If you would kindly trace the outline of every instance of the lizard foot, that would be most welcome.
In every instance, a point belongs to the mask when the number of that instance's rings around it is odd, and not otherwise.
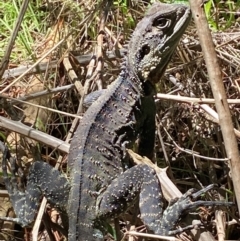
[[[162,235],[174,235],[185,230],[193,228],[192,224],[187,227],[177,230],[173,230],[178,221],[182,215],[186,212],[197,208],[201,206],[230,206],[235,204],[233,202],[217,201],[206,201],[198,200],[200,201],[195,201],[199,196],[214,188],[214,185],[210,185],[196,192],[194,188],[189,190],[176,201],[173,203],[164,211],[163,216],[161,221],[161,225],[158,231]]]

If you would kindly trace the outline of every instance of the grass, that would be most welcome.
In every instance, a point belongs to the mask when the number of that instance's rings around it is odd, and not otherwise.
[[[233,1],[229,0],[225,1],[221,1],[217,0],[218,1],[209,0],[204,6],[205,12],[210,26],[214,31],[225,30],[226,30],[234,25],[237,19],[235,17],[235,13],[240,6],[240,1]]]
[[[16,40],[15,45],[12,51],[11,58],[10,62],[16,63],[16,64],[24,62],[29,62],[31,59],[31,62],[35,60],[35,53],[32,51],[34,43],[39,35],[43,34],[46,30],[46,21],[44,21],[46,14],[42,11],[39,10],[43,1],[37,0],[33,2],[30,0],[28,8],[21,26],[21,30],[19,31],[18,36]],[[0,47],[0,59],[4,54],[4,50],[10,37],[16,21],[17,20],[22,1],[18,0],[9,0],[7,1],[0,1],[0,33],[1,31],[0,40],[1,38]]]

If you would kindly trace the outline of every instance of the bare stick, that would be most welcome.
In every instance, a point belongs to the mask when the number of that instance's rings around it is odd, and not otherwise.
[[[57,149],[65,153],[68,153],[69,149],[69,144],[65,143],[65,142],[54,137],[45,133],[25,125],[18,121],[16,121],[10,120],[1,116],[0,117],[0,127],[2,127],[8,130],[16,132],[30,138]]]
[[[224,87],[220,68],[219,67],[216,53],[211,34],[209,29],[207,20],[204,11],[203,12],[202,0],[190,0],[190,5],[192,10],[198,33],[206,65],[213,94],[215,101],[216,108],[219,116],[219,121],[221,128],[227,156],[230,160],[230,165],[235,193],[238,205],[238,209],[240,210],[240,174],[240,161],[238,147],[230,112]]]
[[[28,74],[34,74],[43,72],[48,68],[57,68],[59,61],[60,60],[51,60],[53,61],[40,63],[36,66],[38,67],[33,67],[32,65],[28,66],[23,66],[11,69],[5,70],[4,75],[3,73],[2,79],[4,79],[16,77],[24,73],[25,71],[26,75]],[[76,56],[78,55],[73,55],[79,63],[84,65],[88,64],[92,57],[92,54],[85,54],[87,55]],[[108,51],[105,53],[108,58],[110,59],[114,59],[119,58],[118,55],[115,50],[111,51]],[[120,49],[119,52],[121,57],[125,56],[124,55],[124,52],[126,52],[126,49]],[[30,69],[28,72],[26,71],[29,69]]]
[[[158,93],[156,96],[157,99],[173,100],[174,101],[186,103],[197,104],[215,104],[215,99],[209,98],[198,98],[182,96],[178,95],[174,95],[168,94]],[[240,99],[227,99],[227,101],[229,104],[240,105]]]
[[[16,98],[16,101],[13,97],[10,101],[10,103],[13,105],[18,103],[18,100],[23,101],[27,101],[42,97],[49,95],[55,94],[58,93],[65,91],[67,91],[73,88],[74,86],[74,84],[68,84],[70,85],[61,86],[54,88],[41,91],[33,93],[30,93],[22,97]],[[8,99],[8,98],[9,97],[0,95],[0,97]]]

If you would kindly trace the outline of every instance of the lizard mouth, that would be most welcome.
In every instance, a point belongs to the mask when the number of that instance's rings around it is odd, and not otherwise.
[[[191,13],[190,9],[187,9],[184,14],[179,20],[174,27],[171,35],[167,37],[166,44],[168,46],[174,46],[173,50],[175,49],[181,37],[185,31],[187,27],[188,26],[191,19]]]

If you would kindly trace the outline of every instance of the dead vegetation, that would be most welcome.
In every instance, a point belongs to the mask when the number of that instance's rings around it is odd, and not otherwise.
[[[39,34],[39,38],[34,49],[37,60],[29,66],[25,65],[23,59],[21,65],[13,69],[8,68],[2,76],[0,92],[1,96],[0,103],[2,109],[0,118],[1,140],[6,141],[11,148],[12,155],[16,153],[19,160],[26,156],[27,163],[37,156],[50,163],[65,169],[68,148],[68,144],[84,110],[82,105],[84,95],[98,89],[106,88],[117,76],[119,72],[125,45],[135,25],[141,17],[148,5],[147,1],[129,1],[126,6],[121,2],[114,2],[113,8],[109,6],[109,1],[105,0],[96,2],[87,0],[79,3],[72,1],[55,2],[44,5],[45,11],[49,12],[48,24],[51,32],[43,38],[43,33]],[[209,194],[208,200],[224,200],[234,201],[233,187],[222,135],[207,72],[195,26],[192,22],[182,39],[164,77],[158,84],[157,89],[156,101],[158,111],[156,118],[157,122],[155,156],[154,161],[161,167],[168,167],[168,174],[176,186],[183,192],[193,187],[198,188],[212,184],[216,184],[220,189]],[[236,7],[231,26],[221,31],[212,33],[213,39],[219,62],[237,139],[239,146],[240,140],[240,79],[239,75],[240,57],[239,48],[240,38],[238,13]],[[226,224],[223,231],[226,235],[225,239],[236,240],[239,236],[236,208],[231,208],[229,212],[219,215],[224,220],[221,224]],[[216,238],[219,232],[215,227],[219,228],[218,218],[214,214],[215,209],[204,209],[200,209],[200,217],[203,222],[212,221],[208,229]],[[215,12],[218,16],[218,26],[225,26],[225,18],[221,14],[222,8]],[[0,195],[5,198],[4,186],[0,175],[1,185]],[[189,235],[180,237],[184,240],[196,240]],[[48,135],[41,134],[37,131],[32,133],[32,128],[40,130]],[[4,226],[1,226],[2,233],[6,233]],[[61,238],[54,232],[55,239]],[[14,65],[10,59],[9,66]],[[5,235],[6,240],[11,236]],[[26,240],[31,239],[26,235]]]

